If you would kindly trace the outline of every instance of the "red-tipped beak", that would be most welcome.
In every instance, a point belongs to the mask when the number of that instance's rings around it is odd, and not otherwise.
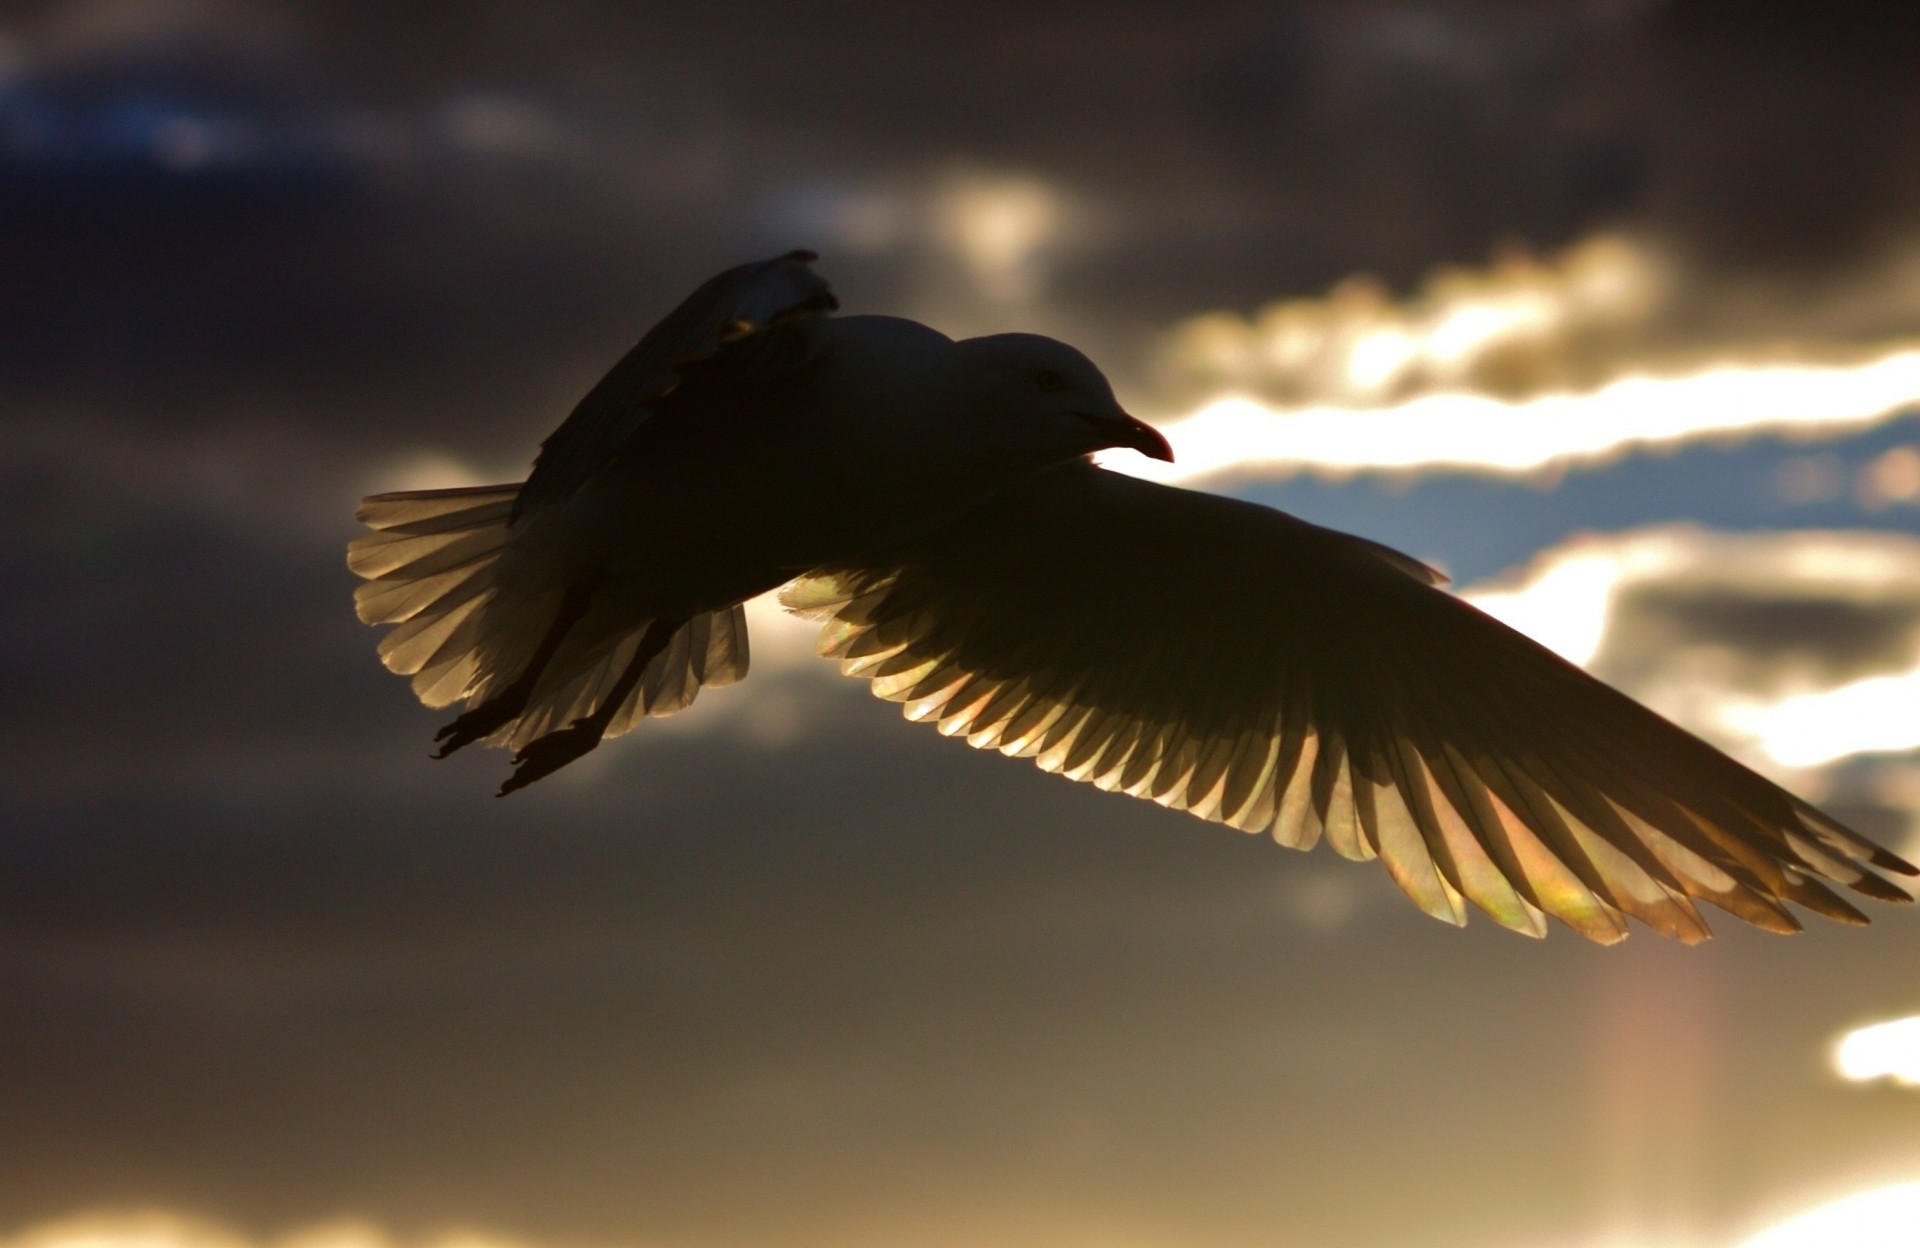
[[[1125,423],[1122,427],[1123,435],[1116,444],[1131,448],[1150,458],[1171,463],[1174,459],[1173,451],[1167,440],[1157,429],[1143,421],[1129,415],[1125,417]]]

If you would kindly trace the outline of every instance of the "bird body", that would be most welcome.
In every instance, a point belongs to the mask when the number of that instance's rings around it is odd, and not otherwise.
[[[374,532],[349,548],[363,620],[394,625],[380,651],[428,705],[468,704],[440,733],[444,754],[478,740],[515,748],[516,770],[501,792],[524,787],[647,717],[684,708],[702,687],[740,679],[749,665],[742,601],[784,583],[789,607],[824,620],[821,652],[940,730],[1067,775],[1306,848],[1324,838],[1346,857],[1376,858],[1428,913],[1459,924],[1473,905],[1507,927],[1539,936],[1551,917],[1602,943],[1624,936],[1628,918],[1688,942],[1709,934],[1693,903],[1704,900],[1765,928],[1796,929],[1787,901],[1850,923],[1865,920],[1829,883],[1886,901],[1908,898],[1876,872],[1915,873],[1905,862],[1436,586],[1436,575],[1402,553],[1246,502],[1139,481],[1094,467],[1087,453],[1119,446],[1170,459],[1165,439],[1121,410],[1099,369],[1068,345],[1019,333],[956,342],[910,320],[829,316],[836,302],[799,252],[717,276],[640,341],[548,440],[524,485],[379,496],[360,511]]]
[[[863,557],[958,518],[1019,472],[1092,448],[1076,429],[1060,435],[1039,421],[1005,420],[1006,408],[981,400],[983,379],[967,370],[969,347],[908,319],[865,316],[830,319],[817,328],[805,362],[768,379],[751,370],[706,375],[674,391],[620,452],[569,496],[523,515],[499,563],[501,594],[543,593],[598,568],[604,571],[603,605],[631,621],[716,610],[769,590],[818,565]]]

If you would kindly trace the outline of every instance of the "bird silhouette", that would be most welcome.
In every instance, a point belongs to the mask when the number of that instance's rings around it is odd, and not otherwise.
[[[387,494],[365,499],[357,515],[371,530],[348,547],[360,619],[391,627],[378,651],[428,707],[466,706],[437,736],[440,758],[477,741],[515,750],[502,795],[527,786],[634,726],[747,674],[745,600],[780,586],[788,608],[824,622],[819,652],[938,730],[1053,771],[1307,849],[1323,838],[1349,859],[1377,859],[1422,910],[1459,925],[1472,904],[1507,928],[1542,936],[1549,916],[1604,944],[1626,935],[1628,918],[1689,943],[1711,934],[1694,903],[1703,900],[1770,931],[1799,930],[1788,902],[1848,923],[1867,921],[1831,884],[1888,902],[1911,898],[1879,873],[1920,874],[1913,866],[1441,588],[1437,574],[1406,554],[1248,502],[1143,481],[1096,467],[1089,453],[1114,447],[1171,460],[1166,439],[1120,407],[1099,368],[1070,345],[1026,333],[953,340],[912,320],[844,316],[806,251],[732,268],[702,285],[622,358],[543,444],[528,480],[517,485]]]

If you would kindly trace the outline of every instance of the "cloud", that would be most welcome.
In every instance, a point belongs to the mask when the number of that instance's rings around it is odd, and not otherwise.
[[[1779,746],[1794,725],[1824,714],[1825,701],[1907,675],[1920,661],[1920,537],[1878,532],[1715,533],[1686,525],[1666,525],[1607,535],[1584,535],[1542,552],[1518,572],[1463,591],[1469,601],[1724,745],[1761,749],[1779,767],[1829,763],[1856,751],[1842,750],[1813,760]],[[1920,715],[1895,704],[1869,720],[1893,753],[1920,748]]]
[[[1250,319],[1218,312],[1179,323],[1162,338],[1159,372],[1164,402],[1186,412],[1164,422],[1176,461],[1162,465],[1114,455],[1112,466],[1158,480],[1315,474],[1464,472],[1550,479],[1550,473],[1607,467],[1630,455],[1695,443],[1769,436],[1804,440],[1851,435],[1906,416],[1920,403],[1920,339],[1911,333],[1854,343],[1832,333],[1836,316],[1819,308],[1781,313],[1763,327],[1736,324],[1712,339],[1694,340],[1675,321],[1699,316],[1702,302],[1755,302],[1751,289],[1725,290],[1626,235],[1600,234],[1542,260],[1517,251],[1482,269],[1442,267],[1403,300],[1369,278],[1348,279],[1325,296],[1276,302]],[[1857,483],[1862,505],[1876,508],[1920,497],[1920,462],[1905,450],[1890,452]],[[1780,489],[1802,501],[1838,493],[1811,456]],[[1860,284],[1882,289],[1920,284],[1875,274]]]
[[[1245,306],[1370,270],[1404,286],[1441,258],[1466,275],[1454,309],[1411,356],[1393,333],[1372,334],[1347,371],[1369,387],[1450,373],[1495,320],[1517,335],[1593,337],[1623,314],[1615,296],[1589,291],[1575,259],[1520,262],[1538,288],[1588,290],[1542,323],[1538,298],[1457,267],[1520,240],[1552,250],[1582,238],[1629,239],[1666,269],[1705,265],[1718,283],[1772,268],[1701,260],[1682,243],[1782,200],[1772,164],[1712,163],[1732,184],[1710,201],[1678,193],[1722,136],[1764,155],[1779,144],[1752,119],[1667,96],[1756,77],[1767,98],[1857,109],[1835,133],[1896,133],[1916,94],[1886,50],[1898,29],[1855,40],[1823,35],[1821,76],[1735,23],[1716,41],[1656,8],[1548,4],[1520,16],[1469,3],[1406,15],[1332,9],[1216,16],[1176,30],[1088,13],[1050,15],[1016,38],[940,13],[856,6],[843,23],[770,15],[747,31],[698,11],[580,5],[535,22],[506,9],[477,21],[441,4],[369,11],[155,0],[36,5],[0,26],[12,54],[0,111],[9,237],[0,247],[14,299],[37,314],[6,338],[9,399],[57,387],[118,419],[179,423],[227,414],[235,390],[313,424],[377,437],[397,421],[502,446],[551,426],[606,361],[704,274],[749,255],[820,241],[851,308],[937,308],[924,286],[974,293],[945,307],[1067,329],[1143,390],[1150,338],[1197,307]],[[1865,195],[1812,160],[1794,168],[1791,191],[1817,197],[1838,256],[1821,271],[1856,293],[1912,215],[1897,179]],[[1712,321],[1730,307],[1767,310],[1738,334],[1753,343],[1794,325],[1809,301],[1799,279],[1750,283],[1749,296],[1678,308],[1668,327]],[[1492,392],[1582,382],[1581,373],[1528,375],[1528,350],[1477,364]],[[1911,291],[1850,312],[1853,335],[1885,327],[1915,303]],[[1041,56],[1041,47],[1099,47],[1099,56]],[[1905,168],[1890,144],[1872,167]],[[909,69],[893,49],[925,48]]]
[[[1261,398],[1280,408],[1332,403],[1363,409],[1439,391],[1468,391],[1513,398],[1608,380],[1621,338],[1644,328],[1661,306],[1663,268],[1645,246],[1622,236],[1602,233],[1543,261],[1517,250],[1482,270],[1448,266],[1429,275],[1418,290],[1396,302],[1379,282],[1364,277],[1348,279],[1323,298],[1294,298],[1272,303],[1249,320],[1225,312],[1189,319],[1167,332],[1160,366],[1165,385],[1177,392],[1231,392]]]
[[[1172,464],[1147,463],[1114,454],[1108,466],[1152,479],[1174,481],[1233,475],[1275,478],[1310,471],[1337,477],[1362,472],[1465,472],[1522,476],[1605,467],[1635,453],[1691,443],[1763,435],[1809,438],[1853,434],[1904,416],[1920,401],[1919,344],[1874,355],[1856,364],[1757,364],[1717,366],[1678,376],[1628,376],[1584,393],[1553,393],[1511,403],[1478,393],[1435,393],[1377,410],[1321,405],[1284,410],[1242,397],[1223,398],[1161,427],[1176,453]]]
[[[1920,1180],[1877,1188],[1845,1197],[1797,1215],[1742,1241],[1737,1248],[1823,1248],[1843,1243],[1853,1248],[1896,1248],[1911,1243],[1920,1230]]]
[[[1619,533],[1581,535],[1540,553],[1523,568],[1462,591],[1468,600],[1779,781],[1874,834],[1920,842],[1920,792],[1907,759],[1920,749],[1920,716],[1911,690],[1920,682],[1920,537],[1869,531],[1712,532],[1689,525],[1661,525]]]
[[[0,1248],[526,1248],[517,1240],[457,1230],[400,1238],[369,1222],[350,1220],[316,1223],[271,1236],[251,1236],[233,1227],[160,1209],[135,1212],[107,1212],[70,1216],[28,1226],[0,1239]],[[645,1241],[629,1241],[620,1248],[644,1248]]]
[[[1870,1024],[1851,1029],[1836,1040],[1830,1056],[1835,1073],[1851,1082],[1870,1082],[1885,1079],[1903,1087],[1920,1088],[1920,1015]]]

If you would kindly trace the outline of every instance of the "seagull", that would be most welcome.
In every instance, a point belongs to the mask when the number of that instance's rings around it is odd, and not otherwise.
[[[546,441],[521,484],[384,494],[363,500],[348,557],[361,621],[387,626],[379,656],[431,708],[465,705],[437,734],[439,758],[478,742],[515,751],[501,796],[526,787],[640,723],[747,675],[746,600],[780,587],[787,608],[823,623],[819,651],[918,722],[1059,774],[1306,849],[1323,839],[1348,859],[1377,860],[1425,912],[1459,926],[1473,906],[1504,927],[1541,937],[1552,917],[1599,944],[1624,938],[1630,919],[1689,944],[1711,935],[1696,903],[1706,902],[1765,930],[1800,930],[1788,903],[1851,924],[1867,920],[1834,886],[1885,902],[1912,900],[1881,873],[1914,877],[1917,868],[1440,587],[1440,575],[1404,553],[1249,502],[1145,481],[1098,467],[1090,454],[1119,447],[1171,461],[1166,438],[1122,408],[1095,363],[1063,342],[1019,332],[956,341],[910,319],[843,315],[805,250],[727,270],[698,288],[617,362]]]

